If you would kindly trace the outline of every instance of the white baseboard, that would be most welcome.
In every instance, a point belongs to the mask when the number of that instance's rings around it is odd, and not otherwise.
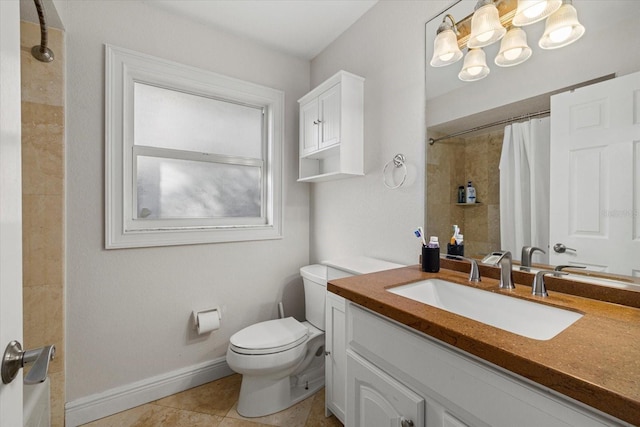
[[[150,402],[229,375],[234,372],[227,366],[226,358],[222,357],[208,362],[171,372],[119,387],[69,402],[65,406],[65,426],[74,427]]]

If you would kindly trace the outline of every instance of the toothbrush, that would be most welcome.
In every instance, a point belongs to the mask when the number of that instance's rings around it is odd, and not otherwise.
[[[424,232],[422,227],[418,227],[418,229],[414,231],[415,236],[421,238],[424,247],[425,246],[427,245],[424,235]]]

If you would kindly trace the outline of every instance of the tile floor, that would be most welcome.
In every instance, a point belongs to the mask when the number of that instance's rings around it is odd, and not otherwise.
[[[273,426],[284,427],[342,427],[340,421],[333,416],[326,418],[324,414],[324,388],[312,396],[288,409],[265,417],[248,419],[239,415],[236,410],[241,380],[240,374],[235,374],[185,391],[111,416],[84,425],[84,427],[269,427]]]

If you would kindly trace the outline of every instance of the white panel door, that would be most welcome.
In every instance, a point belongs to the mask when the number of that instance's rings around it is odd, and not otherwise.
[[[318,114],[318,99],[314,99],[300,106],[300,156],[302,157],[318,150],[319,129]]]
[[[0,197],[0,354],[3,354],[8,343],[13,340],[22,341],[22,223],[21,200],[21,174],[20,53],[19,0],[0,1]],[[17,379],[8,384],[0,383],[0,426],[23,426],[22,401],[22,375],[20,371]]]
[[[348,350],[347,355],[347,380],[348,384],[347,419],[346,426],[359,427],[425,427],[425,400],[421,397],[358,355]]]
[[[320,149],[325,148],[340,142],[341,110],[341,84],[337,84],[319,96],[319,101],[320,119],[321,131],[319,145]]]
[[[328,292],[326,299],[326,333],[326,343],[325,347],[326,353],[325,373],[326,399],[326,408],[332,413],[343,423],[345,422],[346,402],[346,323],[345,308],[346,304],[345,299],[332,293]]]
[[[550,263],[555,265],[564,264],[585,266],[589,269],[637,276],[640,272],[640,175],[640,72],[628,75],[560,94],[551,97],[551,138]],[[557,251],[553,247],[559,243],[570,249]]]

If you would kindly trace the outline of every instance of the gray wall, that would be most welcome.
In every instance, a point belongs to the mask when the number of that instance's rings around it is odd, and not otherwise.
[[[276,317],[276,303],[282,299],[285,287],[297,296],[287,295],[289,312],[299,313],[302,304],[299,268],[309,262],[309,185],[297,183],[297,99],[309,90],[310,62],[279,53],[247,41],[168,14],[141,1],[111,1],[57,1],[56,6],[66,29],[67,45],[67,188],[66,221],[67,263],[66,307],[67,311],[67,402],[176,370],[182,369],[224,356],[230,335],[249,324]],[[284,156],[284,238],[280,240],[119,250],[104,250],[104,47],[106,43],[130,49],[282,90],[286,96]],[[220,305],[223,314],[222,329],[208,336],[196,337],[190,330],[190,310]]]
[[[311,84],[315,86],[341,68],[365,77],[365,118],[364,122],[365,176],[337,181],[315,184],[312,188],[311,223],[311,258],[315,261],[351,255],[366,255],[406,264],[417,264],[420,246],[412,231],[423,223],[424,211],[425,58],[425,22],[444,8],[445,1],[381,1],[311,62]],[[382,182],[382,169],[398,153],[405,154],[409,174],[404,186],[396,190],[387,189]]]

